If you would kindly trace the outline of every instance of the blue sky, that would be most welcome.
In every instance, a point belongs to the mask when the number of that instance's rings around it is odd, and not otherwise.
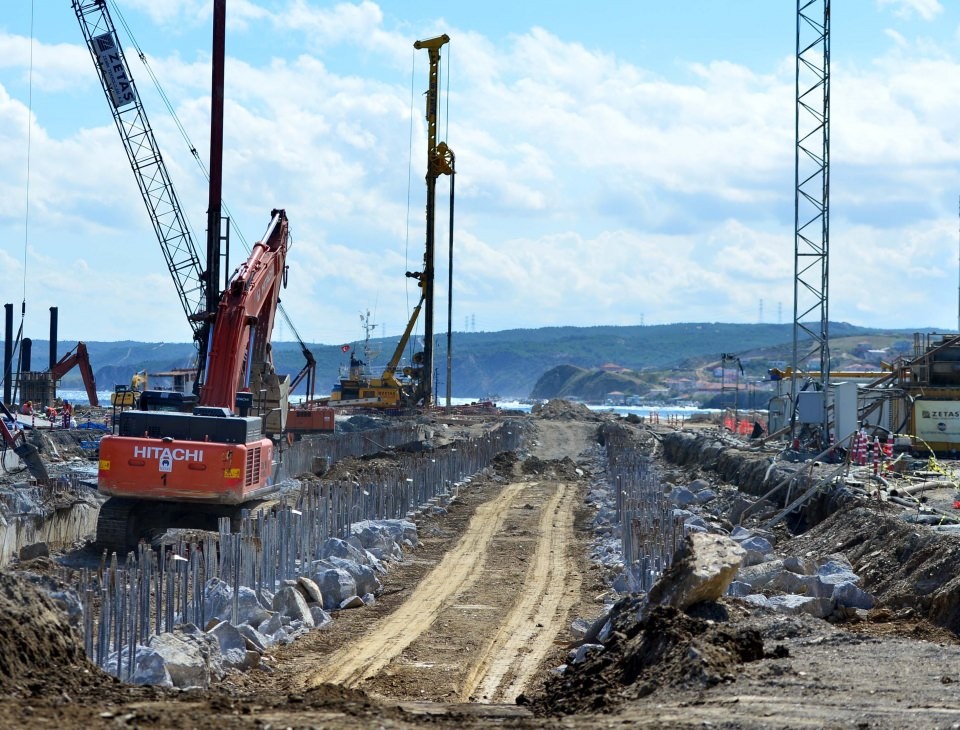
[[[413,41],[445,32],[441,134],[458,155],[453,328],[492,331],[519,327],[707,321],[758,322],[793,317],[794,2],[787,0],[632,2],[326,2],[311,0],[228,0],[224,197],[236,228],[252,243],[264,230],[272,207],[286,207],[294,239],[284,306],[304,339],[332,345],[361,338],[360,313],[369,309],[381,335],[401,332],[417,296],[403,272],[420,267],[423,250],[426,54],[412,50]],[[67,0],[8,0],[0,24],[0,260],[4,272],[3,301],[27,300],[27,334],[44,338],[48,306],[58,305],[64,339],[187,341],[190,335],[72,10]],[[831,319],[878,327],[957,328],[960,125],[960,7],[935,0],[847,0],[832,7]],[[208,144],[210,3],[197,0],[120,0],[118,6],[193,142],[206,159]],[[206,184],[122,29],[121,41],[183,206],[202,251]],[[437,332],[446,330],[446,178],[438,186]],[[282,322],[274,337],[291,339]]]

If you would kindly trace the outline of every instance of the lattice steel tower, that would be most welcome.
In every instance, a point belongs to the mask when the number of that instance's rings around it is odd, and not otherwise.
[[[819,376],[815,379],[822,397],[813,399],[814,408],[820,408],[819,418],[809,418],[809,408],[805,420],[812,425],[819,423],[823,445],[830,434],[826,390],[830,375],[828,307],[829,241],[829,194],[830,0],[798,0],[796,30],[795,201],[795,268],[793,341],[791,390],[792,404],[790,426],[793,437],[798,433],[798,403],[801,382],[797,371],[809,369],[809,364],[819,359]]]

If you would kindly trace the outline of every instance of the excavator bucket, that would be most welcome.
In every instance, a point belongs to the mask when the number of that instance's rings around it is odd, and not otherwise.
[[[0,420],[0,439],[8,445],[26,466],[30,474],[40,482],[47,483],[48,475],[45,467],[35,446],[27,442],[22,431],[12,432],[1,417]],[[16,424],[16,418],[4,404],[0,401],[0,412],[8,418],[12,423]]]
[[[44,483],[48,481],[49,477],[38,450],[35,446],[23,440],[21,443],[14,447],[14,452],[24,464],[32,476],[40,482]]]

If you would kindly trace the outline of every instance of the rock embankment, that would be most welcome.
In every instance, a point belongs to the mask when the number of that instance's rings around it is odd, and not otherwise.
[[[849,570],[861,579],[856,585],[844,586],[843,603],[861,608],[869,607],[868,595],[875,599],[879,617],[909,615],[960,634],[960,580],[955,569],[960,561],[960,536],[954,532],[937,532],[913,520],[923,505],[918,500],[915,510],[905,509],[901,504],[873,499],[868,492],[839,480],[811,498],[788,520],[795,536],[781,543],[779,552],[798,557],[783,565],[778,561],[755,566],[738,580],[769,591],[776,589],[815,598],[834,598],[832,581],[822,581],[823,566],[808,566],[803,557],[809,555],[829,556],[840,552]],[[778,460],[776,453],[747,448],[713,433],[663,432],[661,442],[665,459],[674,465],[713,474],[717,481],[735,485],[739,493],[756,497],[769,496],[766,505],[747,505],[751,515],[772,514],[783,507],[789,493],[795,496],[808,489],[836,465]],[[784,488],[769,494],[780,483]],[[734,592],[742,588],[734,583]]]

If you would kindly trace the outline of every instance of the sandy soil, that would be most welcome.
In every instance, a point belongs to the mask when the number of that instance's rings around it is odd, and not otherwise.
[[[647,624],[626,624],[604,658],[558,679],[549,670],[563,662],[572,639],[568,629],[572,618],[597,616],[604,587],[585,557],[591,516],[582,503],[593,465],[590,455],[598,423],[592,418],[536,418],[537,440],[525,461],[504,455],[495,476],[466,485],[446,515],[425,517],[419,523],[422,544],[385,577],[385,591],[374,606],[340,613],[330,629],[312,633],[267,657],[263,669],[230,676],[214,690],[181,692],[123,686],[88,665],[65,638],[70,631],[49,605],[17,583],[0,583],[0,614],[40,628],[0,642],[0,727],[124,727],[302,727],[347,728],[602,727],[948,727],[960,724],[960,650],[955,635],[903,610],[902,602],[874,611],[868,620],[838,623],[760,613],[735,600],[713,605],[695,616],[657,612]],[[855,548],[869,538],[871,515],[858,513],[846,523],[839,515],[785,548],[820,553]],[[861,553],[877,564],[876,549],[894,552],[920,528],[912,527]],[[946,580],[956,573],[956,561],[939,566]],[[530,704],[515,704],[521,694]]]

